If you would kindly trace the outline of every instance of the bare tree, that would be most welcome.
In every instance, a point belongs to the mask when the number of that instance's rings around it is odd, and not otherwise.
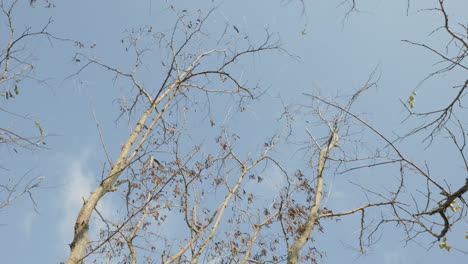
[[[424,121],[402,136],[392,137],[392,131],[382,131],[363,115],[353,110],[361,95],[378,84],[378,76],[374,71],[365,83],[350,96],[330,99],[313,94],[301,95],[310,99],[309,104],[285,109],[281,119],[284,128],[271,133],[261,147],[244,152],[240,138],[224,122],[211,144],[200,140],[196,124],[203,127],[203,133],[217,122],[210,117],[212,112],[224,110],[212,101],[230,102],[231,106],[224,115],[228,121],[231,115],[246,111],[245,105],[263,92],[259,87],[252,87],[241,79],[233,66],[245,57],[273,50],[282,51],[267,31],[264,42],[253,45],[249,39],[226,41],[226,46],[219,48],[219,41],[208,42],[209,36],[203,29],[209,15],[199,11],[194,15],[184,10],[176,13],[177,21],[170,33],[156,32],[151,26],[131,31],[128,38],[122,41],[128,50],[132,50],[134,62],[130,69],[120,69],[83,53],[76,54],[75,61],[84,64],[74,76],[78,77],[91,67],[105,69],[132,88],[127,99],[122,100],[121,111],[133,126],[117,157],[107,152],[106,139],[99,130],[108,165],[98,186],[83,203],[75,223],[74,235],[67,263],[106,259],[107,262],[136,263],[142,259],[150,263],[275,263],[317,263],[322,254],[316,246],[315,232],[322,232],[324,222],[358,215],[360,221],[357,248],[362,253],[377,240],[384,224],[395,223],[402,227],[408,241],[421,236],[430,237],[443,248],[450,249],[445,238],[450,229],[466,216],[466,205],[463,196],[468,189],[468,182],[454,189],[444,176],[432,175],[430,163],[409,158],[404,149],[405,141],[430,129],[429,140],[447,132],[467,170],[464,121],[456,118],[455,107],[461,104],[468,81],[457,87],[458,93],[445,109],[415,114],[411,99],[404,103],[412,120]],[[440,6],[435,9],[445,20],[444,30],[451,36],[450,44],[457,48],[456,55],[446,55],[424,44],[408,42],[425,48],[441,57],[448,65],[435,74],[466,67],[462,63],[467,51],[466,37],[451,29],[443,1],[439,1]],[[347,187],[361,196],[355,200],[358,205],[342,211],[327,207],[325,198],[333,192],[326,189],[337,178],[347,182]],[[144,80],[144,68],[155,47],[167,60],[160,62],[165,73],[158,86]],[[304,153],[302,166],[290,169],[287,158],[276,155],[282,146],[291,144],[291,135],[306,137],[297,148]],[[269,168],[275,168],[284,180],[283,186],[263,199],[258,191]],[[97,206],[107,194],[122,205],[114,215],[104,215]],[[356,172],[369,171],[377,178],[382,170],[393,177],[383,185],[372,182],[362,182]],[[301,118],[309,120],[310,127],[298,129],[295,122]],[[206,112],[203,119],[193,113]],[[352,11],[356,10],[356,1],[352,1]]]
[[[420,113],[414,111],[415,91],[410,95],[408,101],[402,103],[409,113],[406,123],[413,121],[411,130],[396,138],[388,138],[384,132],[373,126],[351,111],[350,107],[360,93],[365,90],[369,82],[349,100],[347,106],[313,95],[308,95],[314,100],[333,108],[339,112],[335,115],[340,117],[344,114],[346,122],[338,122],[346,127],[346,137],[351,129],[349,121],[351,119],[376,136],[385,144],[385,148],[389,150],[385,156],[381,156],[381,151],[376,150],[378,154],[359,158],[359,151],[341,149],[342,157],[329,156],[330,150],[337,146],[338,138],[342,141],[348,139],[342,135],[336,136],[338,118],[326,119],[322,118],[323,113],[318,107],[315,113],[328,125],[330,133],[324,142],[320,143],[309,133],[317,149],[317,164],[312,164],[317,170],[314,185],[307,184],[309,205],[296,204],[291,211],[291,215],[285,223],[293,223],[298,216],[305,219],[286,230],[297,230],[298,236],[292,231],[289,236],[294,237],[292,245],[288,245],[288,263],[298,263],[299,253],[308,239],[312,239],[311,232],[315,226],[320,226],[320,219],[339,217],[361,212],[361,233],[359,237],[359,247],[361,252],[365,253],[365,246],[373,243],[373,237],[384,223],[397,223],[404,227],[408,241],[427,234],[434,238],[433,243],[439,242],[439,247],[448,250],[452,248],[447,242],[446,236],[451,228],[466,217],[466,203],[462,196],[468,191],[468,177],[457,187],[451,186],[454,181],[450,181],[443,175],[431,175],[430,164],[423,161],[418,162],[409,160],[400,148],[411,137],[423,135],[423,142],[427,142],[430,150],[433,139],[450,138],[456,150],[451,156],[458,156],[463,168],[461,177],[465,177],[468,170],[465,145],[466,137],[463,100],[467,88],[468,80],[463,80],[453,88],[458,90],[451,101],[441,108]],[[376,197],[368,203],[345,212],[333,212],[325,208],[320,208],[323,190],[323,158],[332,162],[339,162],[338,167],[345,167],[368,160],[366,165],[354,165],[339,172],[340,176],[349,172],[382,166],[396,165],[396,170],[400,183],[392,187],[388,186],[383,190],[374,189],[359,183],[353,183],[370,197]],[[438,75],[453,72],[466,72],[467,68],[463,63],[468,51],[466,28],[463,24],[450,21],[444,0],[439,0],[437,7],[425,9],[422,11],[437,12],[442,19],[442,26],[431,33],[442,31],[448,38],[444,51],[440,51],[428,44],[405,40],[404,42],[426,49],[441,59],[436,65],[441,67],[424,79],[434,78]],[[365,211],[373,207],[383,207],[390,208],[391,214],[382,213],[380,221],[374,227],[366,226],[366,218]],[[409,175],[419,176],[422,181],[420,185],[425,187],[419,188],[405,184]],[[343,4],[351,4],[345,18],[347,18],[354,12],[359,12],[358,1],[343,1]],[[310,256],[303,256],[301,260],[310,261]],[[304,177],[302,172],[297,172],[301,181]],[[358,157],[349,158],[350,153]],[[286,231],[283,236],[289,237]],[[394,131],[399,134],[403,132]]]
[[[442,20],[442,25],[438,28],[434,30],[433,34],[439,33],[446,40],[446,45],[443,51],[433,48],[430,44],[426,44],[407,40],[402,41],[412,45],[423,48],[435,55],[440,59],[437,64],[438,69],[427,76],[424,81],[442,74],[459,71],[464,72],[468,71],[468,66],[465,65],[464,61],[467,56],[468,50],[467,31],[467,27],[460,22],[451,21],[449,17],[443,0],[438,0],[438,6],[423,11],[436,12]],[[461,120],[457,116],[457,111],[462,111],[463,107],[462,99],[466,91],[468,84],[468,79],[461,79],[459,83],[452,88],[458,90],[455,94],[454,98],[440,109],[434,109],[428,112],[420,113],[413,111],[412,107],[411,97],[408,101],[407,108],[409,115],[418,118],[422,118],[426,121],[421,125],[415,128],[406,135],[407,136],[426,130],[430,131],[426,139],[432,139],[437,133],[446,129],[451,130],[447,123],[454,120],[457,127]]]
[[[26,149],[31,150],[44,149],[45,142],[44,140],[46,136],[41,124],[27,116],[10,111],[6,105],[8,101],[12,101],[23,92],[22,81],[29,79],[35,79],[32,72],[34,68],[33,61],[34,58],[30,51],[31,41],[38,37],[46,37],[50,39],[57,39],[48,32],[47,30],[52,21],[48,20],[41,28],[37,30],[27,26],[23,28],[19,27],[16,14],[19,1],[0,1],[0,13],[2,36],[0,43],[0,99],[5,102],[0,109],[3,116],[8,118],[0,128],[0,149],[3,151],[18,152],[18,149]],[[0,209],[12,204],[13,201],[27,193],[35,206],[32,195],[32,191],[39,186],[43,177],[30,177],[31,171],[20,177],[11,176],[2,178],[0,182]],[[33,136],[26,136],[16,130],[14,123],[18,121],[27,120],[34,128]],[[10,173],[5,164],[1,164],[0,168],[3,172]],[[7,124],[8,120],[11,124]]]
[[[461,81],[458,77],[455,85],[447,84],[453,87],[440,87],[444,90],[451,88],[450,94],[454,96],[448,103],[443,103],[441,108],[423,112],[417,112],[413,110],[412,101],[413,97],[411,95],[406,105],[410,118],[423,120],[419,125],[401,137],[401,141],[415,135],[424,134],[424,142],[429,142],[429,148],[434,139],[449,138],[456,150],[452,156],[458,156],[458,160],[462,161],[462,170],[466,173],[460,177],[465,177],[464,183],[457,182],[458,187],[452,187],[448,183],[446,188],[442,188],[442,182],[439,187],[434,183],[442,196],[434,198],[434,191],[428,190],[428,198],[434,199],[436,203],[417,213],[418,218],[438,224],[442,230],[434,233],[431,227],[424,229],[443,242],[438,245],[448,250],[451,248],[446,242],[445,236],[449,231],[451,227],[466,216],[466,203],[462,196],[468,191],[468,163],[466,157],[466,132],[465,128],[466,124],[466,108],[462,99],[466,94],[468,83],[468,79],[462,77]],[[431,34],[438,34],[447,42],[443,50],[435,48],[430,44],[406,40],[402,40],[414,46],[424,48],[438,58],[437,70],[429,74],[423,81],[436,77],[442,74],[451,74],[456,77],[458,72],[467,73],[468,67],[465,62],[468,52],[468,28],[460,21],[455,21],[449,17],[446,1],[438,0],[436,7],[422,10],[429,12],[435,12],[441,20],[441,26],[435,29]],[[426,220],[435,218],[439,220]]]
[[[126,257],[132,264],[137,262],[136,246],[134,240],[139,232],[150,224],[144,220],[150,215],[156,223],[165,221],[161,211],[170,210],[179,210],[191,234],[188,240],[165,249],[159,256],[164,263],[179,262],[190,255],[191,260],[185,260],[195,264],[208,247],[221,223],[227,209],[239,194],[239,189],[250,171],[260,163],[268,159],[268,153],[278,140],[281,134],[256,158],[244,160],[237,155],[231,141],[236,139],[234,135],[221,135],[216,140],[220,148],[219,153],[201,155],[199,146],[194,146],[190,153],[180,153],[179,145],[186,144],[181,138],[184,133],[184,122],[180,115],[188,115],[188,107],[201,95],[207,99],[221,95],[237,98],[237,108],[242,111],[244,102],[254,99],[259,92],[257,87],[248,87],[230,71],[231,66],[247,55],[280,49],[276,43],[272,42],[271,36],[267,31],[265,41],[258,45],[247,43],[245,48],[230,46],[223,49],[216,48],[198,52],[188,49],[195,45],[194,41],[204,36],[203,26],[210,12],[206,15],[201,12],[195,17],[186,16],[184,11],[177,14],[178,20],[170,34],[154,33],[151,27],[135,31],[130,36],[127,43],[133,50],[135,58],[133,69],[125,71],[110,66],[92,58],[87,58],[87,62],[78,73],[93,65],[106,69],[129,81],[137,92],[129,107],[124,109],[132,116],[137,116],[134,127],[115,162],[108,156],[110,168],[100,184],[84,202],[76,221],[74,239],[70,245],[71,251],[67,263],[79,263],[88,256],[96,252],[109,252],[109,259],[125,255],[110,252],[121,252],[123,245],[127,245],[130,254]],[[119,186],[127,186],[124,194],[127,211],[118,222],[102,219],[108,226],[107,231],[103,232],[99,241],[89,241],[89,225],[92,214],[101,198],[108,193],[116,191]],[[151,50],[143,45],[153,42],[159,43],[167,52],[169,60],[162,65],[166,67],[166,74],[159,88],[145,86],[138,79],[139,70],[143,62],[142,56]],[[225,196],[218,204],[201,207],[200,203],[204,202],[218,189],[224,188]],[[196,194],[198,185],[208,185],[212,187],[199,189],[200,193]],[[151,154],[171,150],[172,154]],[[218,58],[216,63],[210,63],[211,58]],[[140,163],[139,172],[133,167]],[[129,176],[122,179],[123,173]],[[262,225],[255,227],[260,229]]]
[[[2,1],[0,4],[1,14],[1,18],[6,20],[6,31],[8,34],[1,43],[2,47],[0,55],[0,83],[2,87],[0,93],[0,98],[8,100],[20,95],[21,83],[24,79],[33,78],[31,72],[34,67],[32,61],[32,55],[28,53],[26,41],[38,36],[42,36],[55,38],[46,31],[52,21],[50,20],[38,31],[32,30],[32,28],[28,27],[18,29],[15,24],[15,15],[16,7],[19,1]],[[40,124],[36,122],[40,135],[36,137],[25,137],[18,134],[8,127],[0,128],[0,144],[4,145],[18,146],[24,148],[40,148],[44,143],[43,139],[44,133]],[[27,119],[27,117],[12,113],[6,109],[0,108],[3,113]]]

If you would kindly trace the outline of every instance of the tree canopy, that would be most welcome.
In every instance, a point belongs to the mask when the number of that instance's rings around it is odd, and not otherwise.
[[[0,144],[3,158],[0,164],[0,230],[7,239],[0,244],[6,250],[5,261],[12,263],[35,262],[76,263],[332,263],[353,260],[360,263],[388,263],[434,261],[459,262],[466,258],[468,237],[466,193],[468,189],[466,139],[468,122],[464,101],[468,84],[466,58],[468,52],[467,3],[459,0],[414,1],[370,3],[360,0],[319,3],[304,1],[201,1],[177,1],[56,3],[49,1],[1,1],[0,80],[1,111]],[[16,253],[28,247],[33,257]]]

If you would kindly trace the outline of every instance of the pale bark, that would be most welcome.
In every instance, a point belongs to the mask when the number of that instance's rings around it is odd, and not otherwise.
[[[184,72],[179,75],[178,79],[171,84],[159,97],[155,99],[141,116],[127,140],[123,145],[119,156],[108,175],[101,183],[91,194],[87,200],[85,200],[76,220],[74,236],[73,242],[70,244],[71,252],[65,264],[78,264],[84,257],[89,240],[88,235],[90,218],[94,209],[101,198],[108,192],[113,190],[113,186],[123,172],[131,162],[140,148],[143,144],[154,126],[161,117],[164,111],[170,104],[183,80],[187,77],[201,58],[213,52],[211,51],[199,55]],[[147,127],[145,134],[143,128],[148,119],[159,104],[170,95],[163,109],[151,122]],[[132,148],[135,144],[139,137],[140,141],[136,144],[135,149],[131,152]]]
[[[318,159],[317,178],[314,203],[313,204],[308,217],[303,227],[302,231],[294,242],[292,246],[288,250],[288,255],[287,264],[296,264],[300,256],[300,252],[309,238],[317,220],[319,217],[318,212],[321,203],[323,191],[323,171],[328,154],[330,150],[338,144],[338,137],[336,133],[332,131],[326,147],[320,150]]]
[[[141,227],[143,224],[143,222],[148,215],[149,213],[148,211],[149,203],[151,200],[152,196],[152,192],[149,192],[146,199],[144,208],[142,216],[140,218],[136,224],[132,229],[132,231],[129,235],[125,237],[131,256],[131,264],[136,264],[137,262],[137,252],[133,243],[133,240],[136,236],[138,231]]]

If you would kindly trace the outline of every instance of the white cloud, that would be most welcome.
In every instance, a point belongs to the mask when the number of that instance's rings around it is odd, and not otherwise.
[[[60,224],[60,230],[63,237],[68,239],[72,236],[74,223],[78,213],[83,203],[83,199],[86,199],[90,194],[93,183],[94,175],[89,171],[85,170],[85,165],[90,153],[90,150],[85,150],[80,157],[66,161],[69,167],[65,169],[65,187],[62,196],[63,219]]]
[[[83,204],[84,200],[88,198],[93,189],[97,187],[99,183],[96,179],[96,175],[93,173],[93,169],[88,164],[92,154],[92,149],[86,148],[81,151],[81,156],[64,160],[66,163],[64,185],[65,186],[61,195],[60,206],[63,211],[63,216],[60,223],[60,236],[68,243],[72,240],[75,222],[79,212]],[[101,199],[96,207],[104,217],[111,215],[114,207],[112,203],[109,199]],[[94,231],[106,226],[100,220],[91,224],[91,233],[97,233]]]

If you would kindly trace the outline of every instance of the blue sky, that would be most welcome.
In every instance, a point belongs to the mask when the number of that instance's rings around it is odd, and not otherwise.
[[[36,66],[34,76],[48,83],[26,80],[20,84],[20,97],[2,103],[2,108],[28,116],[30,121],[0,114],[5,123],[26,135],[34,135],[36,128],[31,120],[37,120],[47,132],[47,149],[38,151],[20,150],[18,154],[7,148],[1,148],[2,161],[0,165],[9,169],[0,172],[2,179],[18,177],[30,171],[30,178],[44,176],[43,187],[34,191],[37,213],[26,196],[0,211],[0,249],[3,263],[58,263],[66,258],[72,238],[74,221],[84,197],[98,185],[105,159],[93,115],[94,110],[103,131],[109,152],[115,158],[131,127],[123,119],[116,123],[119,112],[119,100],[128,95],[127,83],[102,69],[91,67],[78,77],[67,78],[80,68],[73,59],[76,52],[81,52],[119,68],[129,68],[132,58],[120,41],[134,28],[151,26],[158,31],[167,31],[173,26],[174,18],[164,1],[104,1],[56,2],[56,8],[45,9],[39,1],[34,9],[24,2],[16,9],[15,22],[20,28],[27,24],[39,29],[52,16],[53,22],[48,30],[56,36],[82,41],[86,46],[82,51],[70,42],[50,41],[44,38],[35,38],[28,41],[26,51],[32,54]],[[284,1],[205,1],[173,1],[174,7],[192,12],[217,7],[206,24],[206,31],[214,36],[221,35],[227,23],[231,35],[249,36],[252,41],[261,41],[267,28],[290,54],[271,52],[245,59],[236,69],[249,84],[258,84],[269,89],[261,99],[248,105],[246,114],[229,116],[229,128],[240,136],[239,152],[255,152],[261,149],[264,140],[279,130],[283,124],[277,121],[283,105],[306,104],[310,102],[302,93],[317,94],[327,97],[346,95],[362,85],[375,68],[380,76],[379,87],[368,92],[354,109],[387,134],[410,126],[401,122],[406,113],[398,99],[405,100],[414,89],[418,91],[417,106],[421,111],[437,108],[450,100],[454,92],[447,88],[459,83],[467,74],[456,71],[419,83],[436,68],[436,58],[426,50],[401,42],[405,39],[430,43],[440,48],[448,39],[440,32],[429,35],[442,21],[438,14],[416,10],[434,6],[437,1],[412,1],[408,16],[406,12],[406,1],[359,1],[361,13],[352,15],[344,21],[347,5],[339,6],[340,1],[307,1],[304,14],[299,3]],[[384,228],[383,238],[364,255],[354,251],[360,218],[350,217],[338,222],[325,222],[325,233],[314,233],[317,247],[327,253],[322,263],[463,263],[467,255],[441,250],[436,245],[427,251],[430,236],[405,244],[403,230],[391,225]],[[452,184],[463,183],[466,174],[446,139],[438,139],[428,151],[418,137],[399,146],[418,162],[428,160],[433,175],[445,175]],[[347,180],[336,176],[329,183],[328,206],[344,210],[359,204],[360,195],[348,190]],[[140,76],[145,83],[158,85],[163,73],[158,59],[164,58],[164,53],[148,58],[148,66]],[[352,176],[358,181],[384,185],[391,176],[385,170],[375,170]],[[463,219],[448,237],[453,246],[468,251],[468,240],[463,239],[464,230],[468,230],[468,223]],[[452,18],[465,22],[468,2],[461,0],[447,1]],[[282,184],[280,172],[269,167],[264,174],[272,176],[262,193],[267,200],[269,189]],[[300,156],[293,145],[284,144],[275,156],[286,160]],[[109,196],[99,205],[104,214],[110,214],[120,206]],[[212,106],[221,109],[211,117],[220,125],[229,109],[215,101]],[[194,124],[194,138],[202,138],[206,131],[206,125]],[[291,140],[298,141],[306,135],[302,129]],[[299,129],[307,126],[306,116],[300,119]],[[238,34],[233,31],[232,24],[240,30]],[[292,162],[287,167],[293,168],[296,163]],[[465,123],[467,117],[459,116]],[[96,42],[96,48],[88,48]]]

